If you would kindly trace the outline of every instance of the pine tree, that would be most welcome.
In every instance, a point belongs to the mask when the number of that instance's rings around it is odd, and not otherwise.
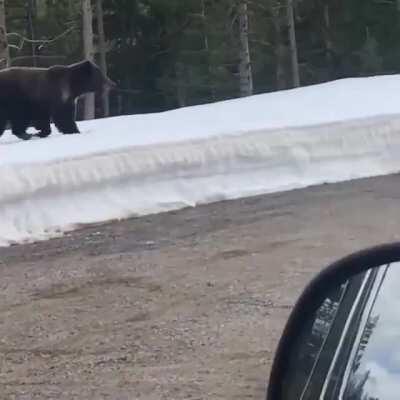
[[[241,96],[248,96],[253,94],[253,81],[251,61],[250,53],[249,40],[249,28],[248,15],[247,0],[240,0],[238,7],[239,30],[240,46],[240,62],[239,69],[240,91]]]
[[[98,50],[100,63],[100,67],[104,75],[107,76],[108,73],[106,57],[106,45],[104,27],[103,0],[96,0],[96,18],[97,24],[98,46]],[[109,94],[106,90],[102,95],[102,115],[106,117],[109,116],[110,111],[109,100]]]
[[[287,14],[289,30],[290,53],[291,57],[292,77],[293,82],[293,86],[296,87],[300,86],[300,79],[299,68],[297,47],[296,32],[294,12],[294,3],[293,5],[294,0],[287,0]]]
[[[83,52],[84,58],[93,62],[94,60],[94,47],[93,40],[94,42],[93,27],[93,20],[92,5],[90,0],[82,0],[82,28],[83,48]],[[84,119],[95,119],[95,96],[92,92],[84,96],[84,108],[83,115]]]

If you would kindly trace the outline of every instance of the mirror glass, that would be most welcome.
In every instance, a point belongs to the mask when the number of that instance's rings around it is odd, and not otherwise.
[[[285,381],[283,387],[283,400],[322,399],[333,400],[341,399],[350,400],[392,400],[400,398],[400,263],[398,262],[372,269],[357,275],[326,293],[326,297],[309,319],[302,331],[298,332],[296,345],[287,368]]]

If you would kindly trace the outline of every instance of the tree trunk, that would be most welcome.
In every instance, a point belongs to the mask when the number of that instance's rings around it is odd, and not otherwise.
[[[47,9],[48,7],[47,0],[36,0],[36,6],[37,16],[40,20],[40,18],[45,18],[47,15]]]
[[[297,47],[296,35],[295,28],[294,9],[293,2],[295,0],[287,0],[287,14],[289,30],[290,53],[291,57],[292,72],[293,86],[298,88],[300,85],[300,80],[298,60]]]
[[[186,107],[187,103],[186,81],[185,71],[185,67],[180,63],[178,61],[175,65],[175,69],[177,90],[177,98],[179,107]]]
[[[206,51],[208,52],[209,48],[208,38],[206,26],[206,9],[205,0],[201,0],[201,15],[203,20],[204,38],[204,46]]]
[[[329,4],[327,3],[325,4],[324,5],[324,36],[326,52],[326,60],[329,72],[329,76],[332,72],[333,68],[332,63],[333,45],[331,37],[331,25],[330,21]],[[328,77],[331,78],[331,76]]]
[[[239,4],[239,24],[240,46],[240,63],[239,68],[240,90],[240,96],[248,96],[253,94],[253,86],[252,73],[248,33],[249,29],[248,20],[247,4],[247,0],[241,0]]]
[[[35,5],[33,1],[34,0],[28,0],[27,6],[28,10],[27,9],[28,19],[28,33],[29,37],[31,40],[35,40],[35,33],[33,20],[34,20],[35,9]],[[36,44],[32,42],[31,45],[31,51],[33,66],[35,67],[37,66],[36,51]]]
[[[285,52],[286,54],[285,46],[282,39],[282,33],[280,5],[278,0],[272,7],[272,13],[274,29],[275,37],[275,46],[276,68],[276,86],[277,90],[281,90],[286,88],[285,67]]]
[[[82,17],[83,49],[85,59],[92,61],[94,61],[94,55],[93,32],[93,16],[92,11],[91,0],[82,0]],[[95,96],[93,92],[89,94],[85,95],[84,102],[84,113],[83,118],[86,120],[95,118]]]
[[[103,74],[107,77],[106,48],[104,26],[103,15],[103,6],[102,4],[103,0],[96,0],[96,13],[98,34],[99,44],[100,68]],[[110,113],[109,98],[109,91],[105,90],[102,94],[102,113],[104,117],[108,117]]]
[[[204,48],[207,54],[207,60],[208,66],[207,64],[208,79],[210,90],[211,99],[214,101],[216,99],[216,95],[215,90],[213,79],[213,75],[211,63],[211,59],[209,46],[208,31],[207,21],[206,8],[205,0],[201,0],[201,14],[203,19],[204,41]]]
[[[10,57],[7,36],[6,16],[5,13],[5,0],[0,0],[0,69],[5,68],[10,66]]]
[[[120,94],[118,94],[117,97],[117,115],[122,115],[123,113],[123,96]]]

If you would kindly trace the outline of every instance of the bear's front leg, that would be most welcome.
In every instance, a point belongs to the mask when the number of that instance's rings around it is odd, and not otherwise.
[[[46,119],[42,119],[34,121],[34,127],[39,131],[37,134],[40,138],[44,138],[48,137],[51,133],[50,119],[48,118]]]
[[[71,103],[64,104],[56,109],[54,112],[53,119],[54,123],[58,130],[64,134],[71,134],[80,133],[79,129],[75,121],[75,105],[72,101]]]

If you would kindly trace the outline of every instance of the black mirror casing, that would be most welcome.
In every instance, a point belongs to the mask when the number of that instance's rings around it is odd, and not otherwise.
[[[283,395],[284,378],[286,374],[292,352],[295,351],[298,335],[305,327],[307,316],[313,315],[321,305],[329,291],[358,274],[373,268],[400,261],[400,242],[396,242],[365,249],[338,260],[321,271],[306,287],[297,301],[288,319],[277,347],[269,379],[267,391],[266,400],[288,400]]]

